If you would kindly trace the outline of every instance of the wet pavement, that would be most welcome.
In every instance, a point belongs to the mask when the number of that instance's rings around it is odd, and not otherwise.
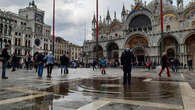
[[[172,73],[172,78],[167,78],[165,73],[160,79],[157,74],[159,70],[153,70],[149,71],[142,69],[133,70],[132,76],[131,85],[125,86],[122,85],[122,73],[121,69],[108,69],[106,75],[102,76],[99,70],[93,71],[90,69],[80,68],[78,69],[70,69],[70,74],[66,75],[61,75],[60,69],[55,69],[52,75],[52,79],[47,79],[45,73],[42,79],[37,78],[35,71],[19,70],[13,73],[8,70],[9,80],[4,80],[0,79],[0,110],[120,110],[186,110],[195,110],[195,91],[194,93],[195,85],[195,73],[186,72]]]

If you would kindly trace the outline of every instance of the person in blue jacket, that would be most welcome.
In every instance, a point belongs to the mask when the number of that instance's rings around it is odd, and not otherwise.
[[[54,64],[54,60],[55,60],[54,56],[50,53],[46,56],[45,56],[44,60],[46,60],[47,70],[47,77],[50,78],[51,78],[52,71]]]
[[[106,73],[105,69],[106,67],[106,62],[104,57],[102,57],[101,61],[100,59],[101,72],[104,76]]]

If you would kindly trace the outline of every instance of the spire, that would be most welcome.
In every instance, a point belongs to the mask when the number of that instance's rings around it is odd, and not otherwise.
[[[95,13],[92,21],[92,24],[97,22],[96,21]]]
[[[106,20],[110,20],[109,21],[111,20],[109,9],[107,12]]]
[[[100,19],[99,22],[101,26],[102,24],[102,17],[100,15]]]
[[[32,7],[36,8],[37,7],[34,0],[31,1],[33,2],[29,2],[29,7]]]
[[[35,6],[35,1],[33,0],[32,2],[32,6]]]
[[[121,15],[125,15],[126,14],[126,10],[124,4],[123,5],[122,11]]]
[[[116,10],[114,13],[114,19],[116,20],[117,19]]]
[[[148,6],[147,5],[147,1],[144,2],[144,7]]]
[[[106,25],[106,19],[104,17],[103,21],[103,25]]]

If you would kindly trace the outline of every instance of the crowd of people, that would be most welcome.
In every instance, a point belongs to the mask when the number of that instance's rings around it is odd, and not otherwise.
[[[50,52],[48,55],[44,55],[44,54],[40,52],[36,52],[32,58],[30,54],[28,54],[25,56],[23,62],[24,60],[25,68],[28,70],[34,68],[35,68],[39,78],[42,78],[44,68],[47,67],[47,78],[51,78],[52,74],[52,72],[55,62],[55,58]],[[123,84],[125,85],[129,85],[131,81],[131,74],[132,66],[133,68],[136,64],[136,59],[131,49],[130,48],[126,48],[122,54],[120,58],[120,64],[118,63],[115,64],[120,65],[121,65],[121,69],[122,67],[124,73],[123,80]],[[9,45],[6,45],[4,49],[2,51],[1,59],[0,59],[2,62],[2,79],[8,79],[8,77],[6,75],[6,69],[9,61],[11,60],[12,72],[16,71],[17,70],[15,69],[20,67],[19,59],[15,52],[11,57],[8,53]],[[170,77],[171,77],[170,71],[169,70],[169,66],[172,68],[173,72],[178,72],[178,69],[180,65],[179,59],[177,57],[173,59],[170,60],[165,52],[162,53],[161,63],[161,67],[162,67],[158,75],[161,77],[161,75],[165,69],[166,67],[167,71],[167,76]],[[60,62],[61,74],[68,74],[69,72],[68,68],[72,63],[72,67],[77,67],[77,63],[76,61],[72,61],[70,64],[70,60],[65,54],[60,57]],[[98,68],[102,69],[101,70],[102,75],[105,75],[106,73],[106,68],[108,65],[108,64],[103,56],[100,60],[94,60],[92,64],[93,68],[93,72],[94,71]],[[147,60],[149,61],[145,64],[146,68],[147,68],[150,70],[152,64],[150,60]],[[188,65],[190,71],[192,68],[192,59],[188,60]]]
[[[8,51],[9,49],[9,45],[5,45],[5,47],[2,51],[2,53],[0,59],[2,62],[2,79],[8,79],[8,77],[6,75],[6,69],[8,66],[8,65],[12,68],[12,72],[15,72],[18,68],[22,68],[23,70],[23,64],[25,69],[26,68],[28,70],[32,70],[34,68],[36,70],[38,77],[38,78],[42,78],[43,74],[43,71],[46,66],[47,70],[47,78],[51,78],[52,71],[55,63],[55,58],[50,52],[48,55],[44,55],[44,53],[38,52],[35,53],[33,57],[28,53],[27,54],[24,58],[22,62],[21,63],[21,58],[16,55],[18,54],[14,53],[13,55],[9,55]],[[61,63],[61,74],[62,74],[64,70],[64,74],[68,74],[68,67],[70,63],[70,61],[68,57],[64,54],[60,59]]]

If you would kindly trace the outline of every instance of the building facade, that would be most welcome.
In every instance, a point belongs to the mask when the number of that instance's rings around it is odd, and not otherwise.
[[[68,57],[70,57],[70,51],[69,42],[60,37],[56,37],[55,52],[55,57],[56,63],[58,63],[59,65],[60,61],[60,57],[64,55],[64,54]]]
[[[82,60],[82,47],[71,43],[69,44],[70,50],[70,60],[73,60],[71,61],[76,60],[81,62]]]
[[[185,6],[184,7],[183,0],[177,0],[177,6],[174,5],[172,0],[163,0],[163,7],[164,29],[163,38],[161,35],[160,0],[153,0],[149,3],[142,3],[142,0],[135,0],[135,4],[131,6],[131,10],[126,10],[124,5],[121,13],[121,20],[117,19],[115,12],[113,20],[110,15],[109,10],[107,12],[107,16],[103,19],[100,18],[99,25],[99,44],[100,45],[96,46],[96,29],[95,25],[96,21],[95,15],[92,21],[93,26],[92,29],[93,33],[92,34],[92,40],[84,41],[84,51],[87,55],[90,63],[95,59],[96,55],[96,51],[98,50],[98,57],[105,57],[107,61],[116,62],[114,61],[119,61],[121,55],[125,48],[131,48],[135,55],[137,60],[138,65],[142,65],[149,59],[157,64],[160,64],[160,57],[163,50],[167,52],[169,59],[176,58],[174,57],[179,57],[180,61],[183,65],[186,64],[189,59],[193,59],[193,64],[195,69],[195,7],[195,1],[193,0]]]
[[[7,12],[0,10],[0,51],[7,44],[11,45],[11,54],[15,53],[19,56],[24,57],[28,52],[31,56],[32,55],[36,52],[42,52],[46,54],[52,51],[52,43],[51,30],[51,26],[48,25],[44,23],[44,18],[45,12],[37,8],[36,4],[35,4],[34,0],[30,2],[28,7],[21,9],[20,9],[18,14],[10,12],[10,11]]]

